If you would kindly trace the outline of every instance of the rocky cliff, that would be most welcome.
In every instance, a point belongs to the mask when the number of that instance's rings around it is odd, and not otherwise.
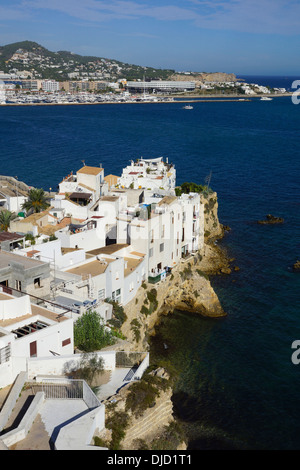
[[[227,274],[231,272],[230,261],[225,252],[215,244],[215,240],[222,237],[225,229],[218,219],[218,207],[217,194],[213,192],[202,199],[205,210],[205,243],[203,249],[193,256],[181,261],[177,266],[172,269],[172,273],[165,280],[154,285],[147,282],[140,287],[136,297],[124,308],[127,318],[122,327],[122,332],[127,340],[120,343],[120,348],[133,351],[149,351],[149,335],[154,334],[154,328],[159,322],[161,315],[171,314],[175,309],[198,314],[202,316],[218,318],[226,315],[218,298],[212,287],[208,276],[214,274]],[[172,389],[168,388],[160,392],[154,403],[139,416],[129,413],[126,429],[122,443],[122,449],[134,449],[142,443],[157,442],[164,436],[176,435],[177,448],[185,448],[185,442],[178,443],[177,422],[172,429],[172,423],[174,423],[172,401]],[[126,413],[126,400],[131,388],[129,384],[122,391],[116,399],[117,412]]]
[[[179,74],[173,74],[170,78],[170,80],[181,81],[189,80],[194,81],[196,82],[196,86],[200,85],[201,83],[210,82],[233,82],[237,81],[236,75],[232,73],[214,72],[216,73],[195,73],[187,75]]]

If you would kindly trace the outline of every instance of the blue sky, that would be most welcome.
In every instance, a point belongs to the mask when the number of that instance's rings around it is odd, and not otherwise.
[[[80,54],[111,58],[134,64],[162,68],[170,68],[180,71],[232,72],[241,75],[300,75],[299,47],[300,43],[300,0],[123,0],[0,0],[0,45],[25,40],[35,41],[52,51],[67,50]]]

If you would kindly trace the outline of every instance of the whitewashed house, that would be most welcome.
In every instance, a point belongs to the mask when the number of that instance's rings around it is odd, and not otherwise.
[[[110,245],[99,249],[88,252],[88,257],[86,261],[78,264],[71,268],[63,270],[64,272],[74,276],[73,291],[84,298],[88,296],[89,298],[94,299],[98,302],[105,299],[109,299],[124,305],[130,301],[135,295],[138,289],[145,278],[146,272],[145,254],[134,252],[130,246],[126,245]]]
[[[162,279],[170,269],[176,265],[181,258],[202,248],[204,241],[204,218],[203,205],[201,202],[199,194],[188,194],[179,198],[175,196],[166,196],[160,200],[156,198],[157,203],[145,204],[140,207],[140,213],[138,217],[133,217],[128,224],[129,230],[129,241],[134,251],[145,253],[146,259],[147,275],[151,281]]]
[[[73,336],[73,320],[63,315],[59,317],[50,309],[31,304],[29,296],[14,297],[6,293],[0,292],[0,388],[8,385],[12,383],[21,371],[27,370],[27,359],[34,357],[52,357],[55,355],[63,356],[73,354],[74,345]]]
[[[107,222],[105,218],[101,216],[94,216],[77,223],[74,222],[67,226],[55,232],[55,236],[61,241],[61,246],[65,248],[75,248],[87,250],[95,249],[106,245],[106,241],[107,231],[109,230]]]
[[[61,242],[62,241],[58,239],[44,243],[39,243],[29,247],[16,249],[15,248],[14,253],[28,257],[37,260],[49,263],[52,269],[60,269],[69,267],[85,260],[85,251],[82,249],[71,248],[71,249],[66,248],[62,248]]]
[[[176,179],[176,171],[174,165],[164,162],[162,157],[151,159],[140,158],[135,162],[132,160],[130,165],[124,168],[121,176],[119,179],[119,188],[145,189],[153,191],[165,191],[174,192]]]

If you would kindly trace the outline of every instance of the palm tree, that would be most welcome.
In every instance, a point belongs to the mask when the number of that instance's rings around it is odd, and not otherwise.
[[[3,231],[7,232],[10,225],[11,220],[15,219],[16,218],[16,214],[13,213],[8,210],[4,210],[0,212],[0,230]]]
[[[34,188],[29,190],[28,196],[28,200],[23,203],[22,208],[26,210],[27,212],[31,211],[32,212],[38,213],[46,209],[49,205],[46,200],[46,197],[43,189],[40,189]]]

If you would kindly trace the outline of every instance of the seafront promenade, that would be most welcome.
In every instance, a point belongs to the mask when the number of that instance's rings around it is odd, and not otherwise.
[[[294,93],[284,93],[280,94],[256,95],[236,95],[225,97],[222,95],[212,95],[203,97],[193,96],[188,98],[182,97],[178,97],[166,100],[143,100],[143,99],[128,101],[117,100],[109,101],[96,101],[92,102],[88,101],[78,102],[32,102],[24,103],[20,102],[12,103],[0,103],[0,106],[41,106],[82,105],[92,105],[135,104],[162,104],[195,103],[224,102],[248,102],[254,99],[259,99],[266,96],[270,98],[285,97],[291,97]]]

